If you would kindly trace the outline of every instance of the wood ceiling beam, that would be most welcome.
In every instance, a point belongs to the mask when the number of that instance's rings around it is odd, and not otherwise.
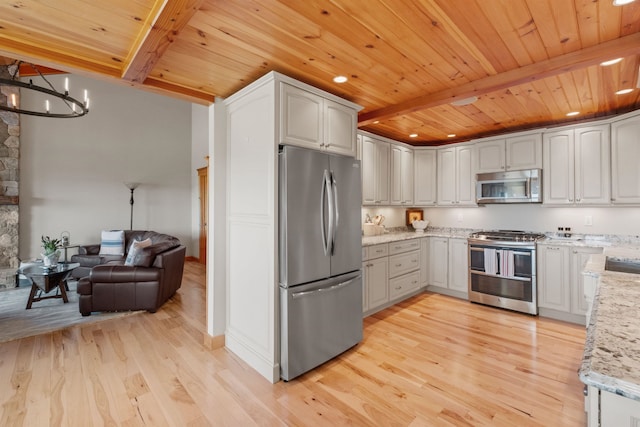
[[[146,79],[164,53],[177,37],[179,33],[188,23],[201,6],[204,0],[157,0],[152,10],[144,24],[143,29],[137,38],[125,62],[122,75],[123,80],[141,83]]]
[[[22,61],[61,70],[68,72],[77,72],[88,76],[99,75],[120,78],[119,68],[114,65],[110,66],[104,64],[70,55],[60,51],[56,51],[46,48],[32,45],[0,36],[0,55]]]
[[[359,114],[358,125],[363,126],[371,124],[377,120],[382,120],[438,106],[474,96],[479,96],[492,92],[558,75],[598,64],[602,61],[640,53],[640,32],[626,36],[573,52],[474,81],[449,89],[438,92],[417,97],[401,103]]]
[[[141,88],[171,96],[172,97],[182,99],[190,102],[208,106],[215,102],[215,95],[190,88],[173,84],[166,81],[149,77],[144,82]]]

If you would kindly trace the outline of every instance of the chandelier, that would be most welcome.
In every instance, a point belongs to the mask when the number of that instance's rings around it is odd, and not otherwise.
[[[7,105],[0,104],[0,110],[29,115],[42,117],[61,118],[72,118],[81,117],[88,114],[90,101],[88,97],[88,92],[84,89],[84,102],[74,98],[69,95],[69,80],[65,77],[64,92],[57,91],[54,87],[38,68],[32,64],[28,64],[43,80],[50,87],[39,86],[33,83],[33,81],[25,82],[18,80],[18,75],[22,61],[18,61],[8,67],[10,79],[0,78],[0,86],[8,86],[42,93],[52,97],[55,106],[64,111],[59,113],[58,108],[54,111],[51,110],[51,103],[49,99],[46,99],[42,110],[30,110],[21,108],[18,104],[15,93],[7,97]],[[14,71],[10,71],[13,67]]]

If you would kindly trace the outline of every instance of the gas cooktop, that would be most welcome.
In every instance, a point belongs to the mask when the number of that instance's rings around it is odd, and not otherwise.
[[[475,232],[470,235],[470,238],[491,241],[514,242],[534,242],[545,237],[544,234],[514,230],[489,230],[487,231],[483,231]]]

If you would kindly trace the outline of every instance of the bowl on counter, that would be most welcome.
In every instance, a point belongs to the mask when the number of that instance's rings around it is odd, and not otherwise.
[[[416,232],[424,232],[429,223],[429,221],[427,220],[414,220],[412,223],[412,225]]]

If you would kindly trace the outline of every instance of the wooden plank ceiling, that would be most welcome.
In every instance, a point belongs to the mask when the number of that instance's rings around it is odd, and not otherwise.
[[[625,6],[615,6],[609,0],[121,0],[8,0],[0,2],[0,55],[76,73],[102,77],[203,104],[211,103],[216,96],[226,97],[273,69],[363,105],[358,126],[371,132],[416,145],[436,145],[512,131],[604,117],[640,108],[638,77],[640,46],[640,0]],[[466,106],[452,106],[451,101],[477,96],[479,101]],[[621,57],[623,61],[604,68],[599,62]],[[339,85],[331,80],[336,75],[348,76],[348,82]],[[616,90],[635,89],[628,94],[616,95]],[[573,119],[565,116],[570,111],[580,112]]]

